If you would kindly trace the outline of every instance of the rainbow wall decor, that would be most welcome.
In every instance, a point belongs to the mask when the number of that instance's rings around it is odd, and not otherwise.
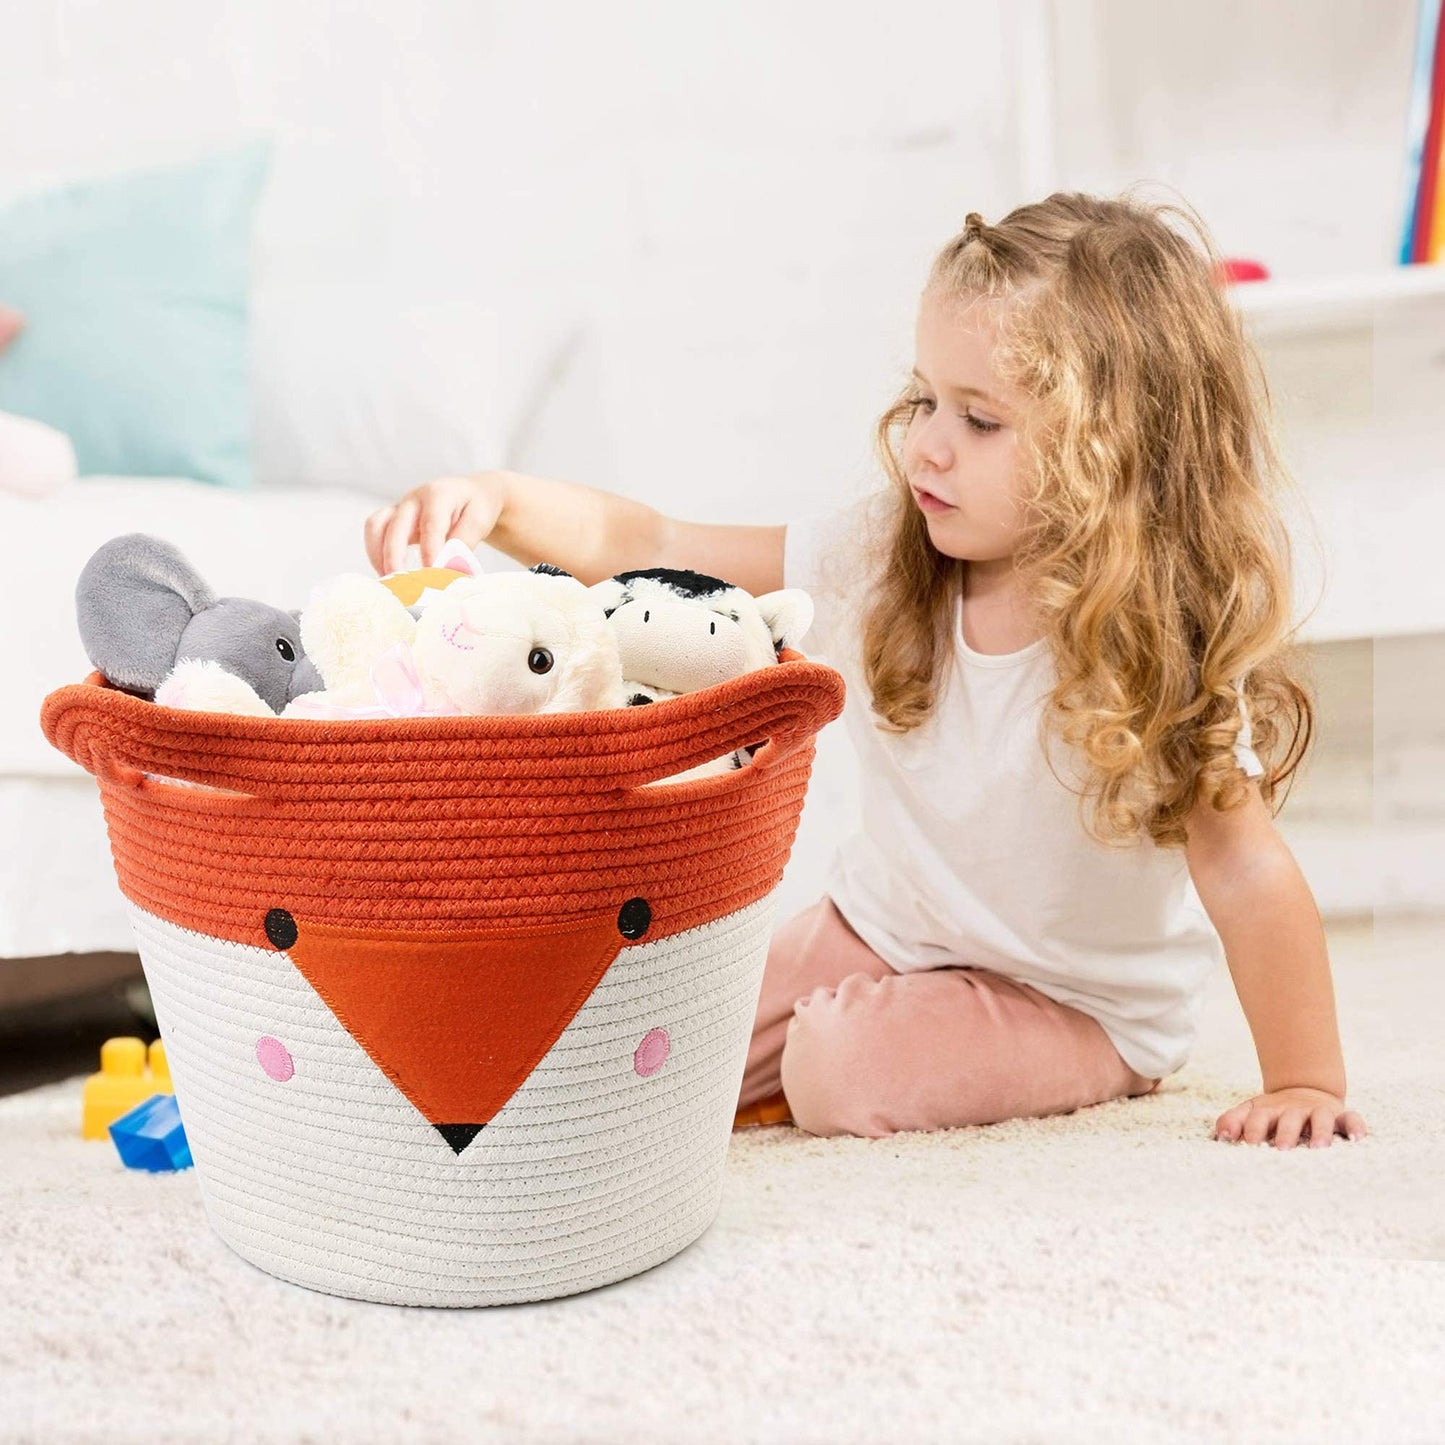
[[[1406,213],[1399,258],[1402,264],[1442,262],[1445,258],[1445,110],[1445,24],[1441,24],[1445,0],[1420,0],[1417,37],[1408,122],[1407,189]]]

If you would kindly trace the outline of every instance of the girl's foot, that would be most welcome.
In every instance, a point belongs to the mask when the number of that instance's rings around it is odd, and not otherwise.
[[[791,1124],[793,1120],[785,1095],[779,1092],[743,1109],[739,1109],[735,1115],[733,1129],[776,1124]]]

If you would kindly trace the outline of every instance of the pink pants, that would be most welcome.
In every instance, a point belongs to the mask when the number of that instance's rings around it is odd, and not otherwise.
[[[1099,1022],[1032,989],[980,968],[956,966],[899,974],[867,946],[826,897],[779,927],[771,943],[739,1101],[740,1110],[781,1094],[796,1126],[812,1134],[881,1137],[898,1131],[939,1129],[1063,1113],[1123,1096],[1147,1095],[1159,1085],[1128,1068]]]

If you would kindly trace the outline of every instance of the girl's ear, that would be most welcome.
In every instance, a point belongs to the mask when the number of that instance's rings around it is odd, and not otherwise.
[[[796,648],[811,627],[814,616],[814,605],[809,593],[795,588],[776,591],[757,597],[756,603],[764,621],[768,625],[776,649]]]

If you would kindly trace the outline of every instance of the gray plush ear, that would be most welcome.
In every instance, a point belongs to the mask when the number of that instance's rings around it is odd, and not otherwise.
[[[768,626],[776,648],[796,648],[811,626],[814,618],[814,604],[809,594],[801,589],[792,588],[771,592],[755,599],[760,613]]]
[[[123,688],[151,695],[174,666],[179,640],[194,616],[215,604],[215,594],[174,545],[147,534],[133,533],[114,538],[96,551],[82,569],[76,588],[77,619],[82,642],[90,661],[108,680]]]

